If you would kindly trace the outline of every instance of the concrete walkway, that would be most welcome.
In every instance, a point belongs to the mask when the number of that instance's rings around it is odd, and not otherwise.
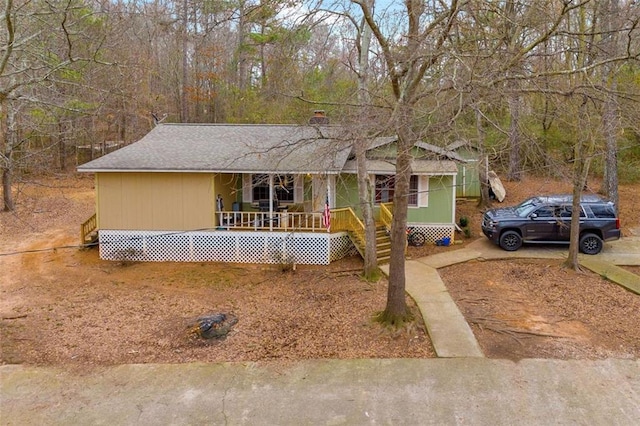
[[[405,290],[416,303],[421,313],[437,356],[442,358],[465,357],[484,357],[480,347],[469,325],[448,292],[435,267],[426,264],[420,260],[416,261],[408,260],[405,264],[406,281]],[[388,265],[384,265],[381,269],[388,275]],[[457,259],[454,254],[450,259]]]
[[[425,316],[439,359],[349,360],[321,360],[290,363],[236,364],[124,365],[79,372],[51,368],[16,365],[0,366],[0,425],[388,425],[637,425],[640,418],[640,361],[619,359],[597,361],[579,360],[574,361],[529,359],[516,362],[483,358],[471,331],[448,294],[436,270],[440,267],[476,258],[535,257],[562,258],[567,249],[528,248],[509,254],[481,240],[465,248],[407,262],[407,290],[414,298]],[[640,265],[640,243],[639,239],[608,245],[605,253],[582,264],[599,263],[608,267],[621,259],[625,264]]]
[[[447,250],[437,254],[415,260],[408,260],[405,267],[406,279],[406,291],[416,303],[422,314],[437,356],[442,358],[461,357],[483,357],[482,352],[469,325],[448,292],[436,269],[475,259],[491,260],[521,258],[549,258],[562,259],[567,257],[567,246],[527,246],[515,252],[506,252],[484,238],[480,238],[461,250]],[[595,256],[580,255],[581,265],[625,287],[636,294],[640,294],[640,277],[615,265],[640,265],[640,237],[627,237],[617,241],[607,243],[602,254]],[[381,268],[386,275],[390,272],[387,264]]]

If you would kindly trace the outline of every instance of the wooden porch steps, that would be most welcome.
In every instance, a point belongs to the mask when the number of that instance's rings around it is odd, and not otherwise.
[[[385,226],[380,225],[376,227],[376,237],[377,259],[377,264],[385,264],[390,261],[391,247],[391,242]],[[360,254],[364,259],[365,247],[365,242],[356,234],[352,232],[349,232],[350,239],[354,244]]]
[[[80,225],[80,241],[81,245],[89,245],[94,243],[98,241],[97,217],[94,213],[90,218]]]
[[[391,242],[386,227],[382,226],[378,226],[376,229],[376,238],[377,260],[378,264],[384,264],[389,263],[390,259],[391,251]]]
[[[82,245],[87,245],[92,244],[98,241],[98,235],[97,231],[93,231],[83,237]]]

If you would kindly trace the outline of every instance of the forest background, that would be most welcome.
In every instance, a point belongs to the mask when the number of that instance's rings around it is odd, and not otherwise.
[[[497,1],[393,2],[354,1],[318,2],[271,0],[38,1],[6,0],[0,30],[0,111],[4,210],[12,210],[11,183],[30,174],[73,168],[78,146],[90,147],[89,154],[136,141],[152,128],[155,117],[166,122],[201,123],[305,123],[314,109],[325,109],[333,123],[350,126],[367,135],[395,133],[387,118],[397,105],[395,82],[414,85],[406,92],[414,94],[410,124],[415,138],[439,145],[466,139],[487,154],[492,168],[504,170],[512,180],[529,170],[561,175],[575,156],[575,149],[587,139],[594,146],[582,146],[597,173],[604,173],[607,154],[620,162],[620,179],[627,181],[640,178],[640,137],[638,107],[640,92],[638,12],[635,2],[623,0],[589,1]],[[419,79],[396,79],[419,71]]]

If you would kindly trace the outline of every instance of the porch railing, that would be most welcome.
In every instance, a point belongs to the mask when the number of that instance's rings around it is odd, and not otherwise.
[[[362,256],[364,256],[365,238],[365,228],[362,222],[351,208],[331,209],[331,229],[335,231],[345,231],[349,232],[352,238],[352,241]]]
[[[258,230],[289,231],[312,232],[321,232],[326,230],[322,223],[322,213],[317,212],[253,212],[223,211],[217,213],[219,228],[224,229],[247,230]]]
[[[80,225],[80,229],[81,243],[83,245],[89,242],[93,241],[92,233],[96,232],[97,226],[97,215],[94,213],[92,216]]]
[[[380,206],[379,221],[390,231],[393,217],[393,203],[381,203]]]

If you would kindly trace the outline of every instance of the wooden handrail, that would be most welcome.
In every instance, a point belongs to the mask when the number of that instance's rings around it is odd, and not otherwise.
[[[81,243],[82,245],[86,244],[87,240],[87,236],[97,229],[97,215],[94,213],[92,216],[80,225]]]
[[[287,212],[289,211],[271,212],[220,211],[216,214],[218,219],[218,225],[219,229],[232,230],[258,230],[262,231],[267,230],[271,231],[320,232],[327,229],[322,225],[322,213],[318,212]]]
[[[393,217],[393,203],[380,203],[380,222],[389,230],[391,229],[391,225]]]
[[[332,215],[331,216],[332,221],[331,226],[333,230],[340,231],[347,231],[352,233],[353,237],[357,240],[356,246],[362,255],[365,244],[365,226],[352,209],[349,207],[345,208],[335,209],[331,211]]]
[[[319,232],[326,230],[322,224],[322,212],[274,212],[270,214],[266,212],[251,212],[223,211],[217,213],[220,229],[231,230],[264,230],[305,232],[303,231]],[[364,244],[365,236],[364,225],[351,208],[331,209],[331,231],[345,231],[352,232],[356,238]]]

